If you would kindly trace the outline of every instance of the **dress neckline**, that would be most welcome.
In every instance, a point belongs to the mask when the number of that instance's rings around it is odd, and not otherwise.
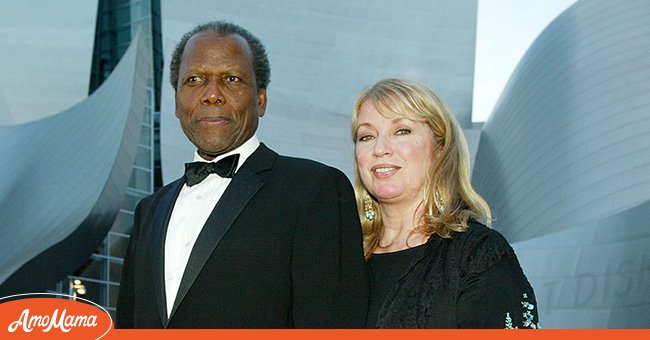
[[[417,246],[403,249],[390,252],[374,253],[373,252],[372,257],[377,256],[394,255],[407,253],[415,250],[423,248],[426,244],[427,243],[424,243]]]

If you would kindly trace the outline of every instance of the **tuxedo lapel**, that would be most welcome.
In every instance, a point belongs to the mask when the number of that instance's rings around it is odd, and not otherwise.
[[[171,315],[172,317],[194,283],[200,272],[218,244],[244,208],[257,191],[263,186],[263,182],[258,178],[257,173],[271,167],[273,160],[278,155],[261,144],[255,152],[251,155],[237,172],[229,185],[207,220],[198,237],[191,252],[190,257],[186,266],[174,304]]]
[[[164,251],[165,235],[170,218],[174,203],[184,183],[183,178],[173,183],[171,188],[162,196],[152,220],[151,244],[152,250],[152,255],[150,259],[154,283],[153,287],[156,298],[160,320],[165,328],[168,322],[166,304],[166,298],[164,272]]]

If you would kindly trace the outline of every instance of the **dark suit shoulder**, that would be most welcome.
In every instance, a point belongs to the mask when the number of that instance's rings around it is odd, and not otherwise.
[[[312,172],[316,172],[325,170],[329,170],[338,171],[337,169],[314,160],[289,156],[279,155],[277,158],[275,165],[282,167],[292,167],[302,169],[306,171]]]
[[[150,212],[149,210],[155,206],[160,199],[168,192],[172,190],[184,180],[183,178],[180,178],[160,188],[148,196],[144,198],[139,202],[136,210],[143,210],[144,215],[148,215]]]
[[[251,170],[259,173],[267,171],[271,172],[273,176],[280,177],[302,178],[318,176],[319,177],[328,175],[336,177],[343,176],[347,178],[341,171],[335,168],[310,159],[281,155],[269,148],[262,142],[260,146],[249,159],[247,163]]]
[[[164,195],[170,190],[171,190],[177,185],[179,181],[184,181],[184,177],[182,177],[178,179],[162,187],[161,187],[148,196],[143,199],[144,200],[154,200]]]
[[[347,181],[347,177],[343,172],[338,169],[316,161],[308,159],[285,156],[278,156],[274,165],[274,168],[286,174],[290,177],[296,180],[309,180],[340,179],[338,180],[345,178]]]
[[[275,160],[271,170],[261,175],[267,183],[273,183],[273,187],[283,192],[287,198],[292,197],[299,200],[309,197],[314,199],[327,201],[326,197],[343,199],[352,202],[351,205],[354,206],[354,192],[350,181],[346,175],[340,170],[313,160],[284,156],[278,156]]]

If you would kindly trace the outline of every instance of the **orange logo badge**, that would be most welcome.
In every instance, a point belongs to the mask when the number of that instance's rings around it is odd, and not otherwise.
[[[71,296],[60,294],[36,293],[9,296],[0,298],[0,338],[7,339],[23,339],[36,338],[40,339],[59,338],[63,337],[67,339],[101,339],[114,326],[109,314],[105,309],[93,302],[82,298],[75,298],[78,300],[70,300]]]

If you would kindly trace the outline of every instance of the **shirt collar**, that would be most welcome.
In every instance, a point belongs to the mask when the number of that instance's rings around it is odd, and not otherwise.
[[[259,147],[260,143],[256,135],[254,135],[241,145],[235,149],[223,154],[218,156],[210,162],[216,162],[228,156],[239,153],[240,155],[238,163],[237,170],[238,171],[250,155]],[[197,149],[194,154],[194,162],[207,162],[199,154]]]

